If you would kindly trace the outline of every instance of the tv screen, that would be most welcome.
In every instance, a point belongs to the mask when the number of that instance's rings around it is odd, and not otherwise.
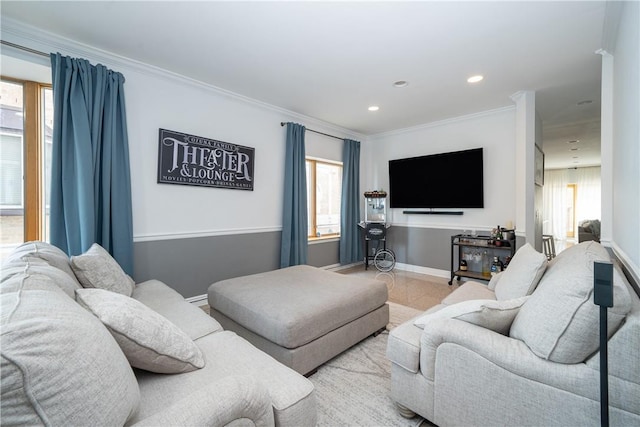
[[[389,195],[391,208],[484,208],[483,187],[483,148],[467,150],[393,160],[389,160]]]

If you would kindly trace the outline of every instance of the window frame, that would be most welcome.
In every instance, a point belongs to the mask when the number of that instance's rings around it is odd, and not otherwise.
[[[310,172],[307,178],[309,181],[307,187],[314,190],[307,194],[308,200],[308,214],[310,218],[310,222],[311,228],[309,229],[307,238],[309,242],[334,239],[339,239],[341,234],[339,233],[333,233],[317,236],[317,212],[316,208],[317,204],[316,199],[316,181],[317,165],[321,164],[333,166],[338,166],[341,170],[341,181],[342,183],[343,162],[309,156],[305,156],[305,164],[311,163]]]
[[[43,83],[4,76],[0,76],[0,80],[10,83],[23,85],[23,189],[24,241],[45,240],[45,228],[44,224],[45,218],[44,207],[45,189],[43,184],[44,162],[44,132],[42,132],[44,121],[43,115],[44,105],[43,89],[52,89],[52,84]]]

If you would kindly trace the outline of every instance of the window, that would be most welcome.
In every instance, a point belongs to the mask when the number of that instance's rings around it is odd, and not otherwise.
[[[30,240],[49,240],[48,220],[49,190],[53,117],[53,99],[51,86],[29,81],[3,79],[0,83],[0,173],[1,177],[0,192],[0,259],[21,243]]]
[[[306,163],[307,185],[308,215],[308,226],[309,238],[318,238],[339,236],[340,232],[340,214],[342,183],[342,164],[337,162],[307,158]]]
[[[575,238],[576,209],[577,189],[577,184],[568,184],[567,188],[565,205],[566,207],[566,217],[567,221],[566,228],[567,231],[566,236],[569,238]]]

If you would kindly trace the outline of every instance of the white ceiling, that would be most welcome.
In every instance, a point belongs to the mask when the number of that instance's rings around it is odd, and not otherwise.
[[[405,2],[166,2],[98,1],[78,2],[2,0],[0,13],[7,17],[109,52],[146,63],[258,100],[325,121],[367,136],[512,105],[511,95],[521,90],[536,90],[537,109],[544,123],[544,145],[547,167],[569,167],[599,164],[601,57],[594,52],[601,47],[606,3],[599,1],[487,2],[483,1]],[[471,86],[465,80],[476,73],[486,76],[482,82]],[[567,140],[579,140],[578,151],[569,152]],[[410,82],[406,88],[392,87],[397,79]],[[367,107],[376,104],[381,110],[369,113]],[[578,106],[587,99],[593,103]]]

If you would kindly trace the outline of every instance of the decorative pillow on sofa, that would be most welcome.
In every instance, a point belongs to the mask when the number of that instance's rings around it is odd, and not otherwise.
[[[136,412],[140,399],[138,384],[132,369],[118,345],[101,322],[63,293],[51,280],[48,285],[39,278],[26,274],[21,277],[15,275],[10,279],[18,286],[15,291],[0,294],[2,313],[0,346],[2,379],[2,394],[0,398],[0,425],[105,426],[125,425],[128,419]]]
[[[128,296],[132,295],[135,283],[122,269],[115,259],[103,248],[95,242],[88,251],[81,255],[71,257],[71,266],[82,286],[86,288],[93,288],[104,289],[122,294]]]
[[[71,267],[69,257],[59,248],[49,243],[41,241],[26,242],[19,246],[6,257],[3,263],[3,267],[11,264],[17,261],[41,260],[54,267],[59,269],[68,275],[73,281],[78,282],[78,286],[81,286]]]
[[[568,248],[553,259],[535,291],[521,309],[514,321],[509,336],[521,340],[539,357],[560,363],[580,363],[599,349],[599,307],[593,304],[594,262],[610,262],[610,257],[606,249],[593,240]],[[631,308],[630,295],[618,271],[614,268],[614,306],[608,309],[608,336],[612,335],[621,323]]]
[[[70,298],[75,299],[75,290],[81,288],[79,283],[61,270],[52,266],[43,260],[35,258],[25,258],[25,260],[12,261],[11,263],[3,266],[0,277],[0,293],[15,292],[26,289],[50,289],[51,285],[56,286],[66,293]],[[25,280],[28,276],[29,280]]]
[[[528,297],[526,296],[517,299],[500,301],[492,300],[469,300],[446,306],[440,310],[424,315],[414,321],[414,325],[420,328],[424,328],[429,322],[435,319],[445,318],[449,318],[461,320],[486,328],[505,335],[509,332],[510,327],[520,308]]]
[[[487,288],[495,292],[495,287],[496,289],[497,284],[502,277],[504,273],[504,271],[502,271],[492,276],[488,284],[487,283]]]
[[[505,300],[517,298],[531,294],[538,284],[547,267],[547,260],[545,255],[537,251],[528,243],[517,250],[508,266],[504,271],[499,280],[495,285],[495,295],[497,300]]]
[[[181,330],[168,320],[140,302],[120,294],[100,289],[78,289],[76,293],[76,300],[84,307],[100,319],[116,340],[132,366],[152,372],[165,373],[179,373],[192,371],[204,367],[205,361],[201,351],[195,343]]]

